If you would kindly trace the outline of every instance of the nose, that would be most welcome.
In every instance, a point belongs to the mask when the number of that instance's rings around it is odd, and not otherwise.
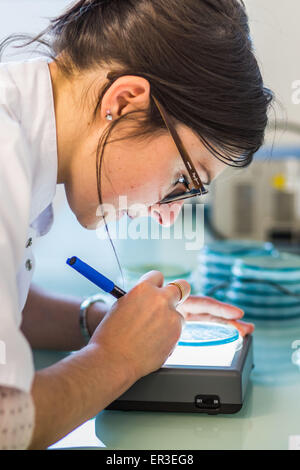
[[[163,226],[168,227],[172,226],[175,222],[181,210],[184,203],[183,201],[179,202],[175,202],[170,204],[155,204],[149,208],[149,215],[153,218],[160,224]]]

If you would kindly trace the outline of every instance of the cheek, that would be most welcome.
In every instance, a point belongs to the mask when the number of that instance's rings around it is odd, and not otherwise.
[[[167,191],[169,188],[172,181],[172,171],[170,167],[170,160],[166,161],[162,158],[157,158],[150,163],[144,165],[142,169],[140,169],[138,177],[137,177],[128,184],[127,191],[128,199],[133,202],[138,202],[143,203],[149,206],[155,204],[165,196]]]
[[[144,175],[145,180],[137,182],[133,184],[128,187],[127,195],[129,203],[133,204],[136,203],[140,203],[144,204],[148,206],[152,205],[158,202],[161,198],[161,194],[163,194],[163,188],[165,187],[164,180],[161,173],[156,176],[156,178],[152,171],[149,175],[145,174]]]
[[[164,178],[163,174],[164,172],[158,168],[155,169],[146,167],[135,176],[132,175],[118,179],[113,184],[107,180],[102,182],[102,193],[104,202],[113,203],[116,208],[119,203],[119,197],[126,197],[128,206],[137,203],[144,204],[148,206],[157,202],[160,198],[160,194],[163,193],[163,189],[166,185],[165,182],[169,178]]]
[[[148,206],[154,204],[163,197],[170,186],[174,172],[174,160],[171,152],[166,149],[160,138],[159,142],[151,142],[141,145],[132,145],[133,152],[128,151],[129,145],[116,147],[112,145],[108,150],[102,170],[101,188],[106,201],[114,204],[118,204],[118,196],[126,196],[129,204],[140,203]]]

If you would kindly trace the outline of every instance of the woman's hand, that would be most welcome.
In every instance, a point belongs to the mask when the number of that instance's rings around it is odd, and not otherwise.
[[[109,305],[103,302],[99,301],[98,301],[89,306],[89,307],[86,314],[87,328],[90,335],[91,337],[98,326],[104,318],[110,308]]]
[[[236,327],[242,336],[246,336],[247,334],[251,334],[254,330],[254,324],[240,321],[244,314],[243,310],[236,307],[216,300],[212,298],[201,296],[190,296],[182,304],[177,307],[177,310],[182,313],[187,321],[212,321],[220,323],[226,323]]]
[[[120,370],[127,371],[134,381],[160,368],[166,360],[176,345],[181,333],[183,320],[181,315],[176,308],[180,299],[180,291],[176,286],[172,285],[163,286],[163,275],[157,271],[153,271],[143,276],[139,283],[123,297],[114,304],[95,331],[89,344],[94,346],[107,355],[116,371]],[[184,280],[180,281],[187,297],[190,292],[190,285]]]

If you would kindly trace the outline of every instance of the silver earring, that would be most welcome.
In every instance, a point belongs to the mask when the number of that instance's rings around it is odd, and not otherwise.
[[[112,121],[113,119],[113,117],[110,110],[107,110],[106,113],[106,118],[108,121]]]

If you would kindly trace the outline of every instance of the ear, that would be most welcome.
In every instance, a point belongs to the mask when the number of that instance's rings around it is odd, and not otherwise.
[[[114,119],[115,119],[131,111],[147,109],[150,104],[150,85],[148,81],[142,77],[134,76],[122,76],[116,80],[106,92],[102,100],[101,107],[101,120],[107,122],[106,118],[107,112],[109,109]]]

